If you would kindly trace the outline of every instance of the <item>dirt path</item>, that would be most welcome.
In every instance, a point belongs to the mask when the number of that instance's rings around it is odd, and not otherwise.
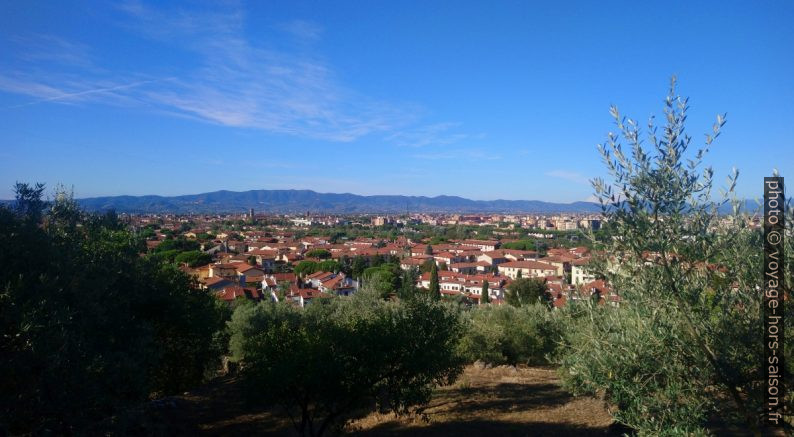
[[[371,414],[348,425],[347,429],[352,435],[397,436],[548,436],[610,436],[621,434],[609,426],[613,423],[602,402],[592,398],[574,398],[559,387],[559,381],[553,369],[499,367],[488,369],[469,366],[454,385],[437,389],[430,404],[420,414],[398,418],[392,415]],[[239,382],[234,379],[219,379],[199,390],[163,400],[160,405],[145,414],[148,423],[134,433],[138,434],[227,436],[232,435],[296,435],[288,419],[273,414],[266,408],[248,405],[244,402]]]

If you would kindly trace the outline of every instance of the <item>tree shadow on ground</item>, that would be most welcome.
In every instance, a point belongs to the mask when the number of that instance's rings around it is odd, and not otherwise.
[[[485,387],[449,389],[445,391],[444,397],[450,398],[450,401],[437,405],[431,404],[426,410],[457,402],[454,411],[467,414],[492,410],[502,412],[524,410],[539,407],[554,407],[562,405],[570,401],[571,396],[555,384],[535,384],[502,383]]]
[[[398,423],[392,422],[385,423],[365,431],[351,433],[351,435],[362,436],[487,436],[495,437],[500,436],[589,436],[609,437],[623,435],[626,431],[614,426],[610,427],[598,428],[579,426],[568,424],[536,422],[522,423],[512,423],[494,420],[483,420],[476,419],[464,421],[436,423],[420,427],[405,427]]]

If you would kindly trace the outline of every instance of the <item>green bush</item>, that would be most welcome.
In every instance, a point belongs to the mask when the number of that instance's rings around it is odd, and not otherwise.
[[[164,252],[176,250],[178,252],[190,251],[195,250],[200,250],[200,243],[194,240],[189,240],[182,237],[175,239],[167,239],[161,242],[154,250],[154,252]]]
[[[398,264],[387,263],[374,267],[370,267],[364,270],[361,277],[361,281],[369,288],[377,292],[384,297],[393,292],[399,291],[401,287],[402,271]]]
[[[254,306],[242,306],[236,309],[230,323],[232,358],[241,363],[241,373],[252,401],[280,405],[291,416],[299,434],[319,435],[341,426],[355,414],[376,408],[401,413],[428,402],[434,385],[452,383],[462,369],[462,361],[456,352],[457,340],[461,333],[458,313],[455,309],[426,299],[416,299],[398,302],[382,301],[376,293],[364,291],[349,299],[333,299],[326,305],[312,305],[302,309],[281,303],[264,302]]]
[[[674,323],[675,318],[661,311],[654,317],[646,317],[635,312],[622,309],[598,307],[589,312],[589,316],[570,326],[570,334],[567,338],[571,353],[564,354],[560,362],[565,387],[575,394],[594,394],[605,393],[611,403],[617,406],[614,416],[616,420],[637,429],[643,435],[684,435],[702,432],[700,423],[713,405],[711,394],[700,393],[704,386],[692,382],[693,378],[711,376],[706,363],[696,362],[687,354],[676,353],[684,346],[677,336],[678,327]]]
[[[518,241],[508,242],[501,245],[501,249],[523,250],[532,251],[536,250],[536,242],[533,240],[520,240]]]
[[[332,272],[338,272],[342,270],[342,267],[337,260],[325,260],[320,262],[312,261],[301,261],[295,266],[294,271],[297,275],[302,276],[309,275],[319,271]]]
[[[332,254],[328,250],[324,249],[314,249],[310,250],[305,253],[305,257],[310,258],[326,259],[331,258]]]
[[[189,251],[182,252],[175,256],[174,262],[178,264],[187,263],[189,267],[196,267],[208,264],[212,261],[212,256],[208,254],[197,250],[193,250]]]
[[[549,356],[555,352],[556,346],[561,339],[561,332],[558,324],[553,321],[556,317],[543,304],[523,305],[519,308],[508,305],[495,306],[491,305],[477,306],[464,313],[466,333],[460,340],[460,352],[470,362],[478,360],[495,364],[537,364],[546,363]]]
[[[535,278],[517,278],[508,285],[505,295],[505,300],[510,306],[520,307],[523,305],[533,305],[539,303],[544,303],[548,305],[550,301],[550,297],[547,291],[546,283],[543,279]]]

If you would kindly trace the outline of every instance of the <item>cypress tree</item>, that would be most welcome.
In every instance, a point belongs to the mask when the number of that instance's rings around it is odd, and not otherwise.
[[[438,275],[438,267],[434,262],[431,267],[431,272],[430,283],[429,288],[430,294],[434,299],[439,300],[441,299],[441,293]]]
[[[490,303],[489,288],[489,284],[487,280],[488,279],[485,279],[482,286],[480,303],[485,304]]]

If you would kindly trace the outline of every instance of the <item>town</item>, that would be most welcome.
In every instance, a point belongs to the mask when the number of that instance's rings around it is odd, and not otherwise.
[[[210,290],[224,301],[282,299],[304,306],[317,299],[354,294],[366,279],[364,270],[389,264],[412,274],[413,285],[422,290],[430,289],[433,265],[437,270],[438,287],[442,296],[475,305],[483,302],[483,291],[487,288],[487,301],[497,305],[505,303],[507,289],[515,279],[534,278],[544,282],[550,306],[561,307],[569,300],[592,299],[595,294],[601,303],[617,304],[619,299],[602,280],[597,279],[586,269],[591,255],[587,235],[600,229],[602,219],[596,215],[437,215],[423,214],[396,216],[260,215],[251,210],[247,214],[207,216],[135,215],[126,217],[131,226],[146,237],[148,250],[179,264],[180,268],[197,279],[203,288]]]

